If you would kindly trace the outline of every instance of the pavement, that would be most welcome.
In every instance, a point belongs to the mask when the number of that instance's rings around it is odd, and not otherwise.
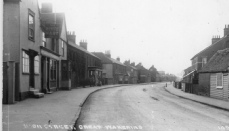
[[[51,94],[47,94],[42,98],[38,99],[34,98],[29,98],[11,105],[3,105],[2,108],[3,114],[3,118],[2,122],[4,131],[9,131],[44,130],[56,130],[54,131],[61,130],[72,130],[74,124],[76,119],[77,119],[81,109],[81,107],[84,102],[91,93],[101,89],[114,87],[121,86],[126,86],[124,85],[106,85],[108,86],[92,87],[76,89],[73,89],[69,91],[58,91]]]
[[[209,97],[203,96],[201,96],[194,94],[184,92],[179,89],[175,88],[172,84],[168,84],[167,88],[166,86],[165,89],[165,90],[172,94],[182,98],[187,99],[203,104],[213,107],[227,111],[229,111],[229,101],[222,100]]]

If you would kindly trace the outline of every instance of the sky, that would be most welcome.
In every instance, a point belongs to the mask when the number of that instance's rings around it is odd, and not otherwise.
[[[190,66],[191,66],[191,58],[196,54],[211,44],[211,40],[214,35],[219,35],[223,38],[223,30],[226,24],[229,25],[229,0],[64,0],[39,0],[40,3],[45,2],[49,2],[53,3],[54,12],[64,12],[66,19],[68,31],[75,31],[77,44],[82,40],[86,40],[88,43],[88,51],[93,52],[105,52],[106,50],[110,50],[112,58],[120,57],[121,61],[129,60],[138,64],[140,61],[145,68],[149,68],[153,65],[159,70],[176,75],[182,75],[182,71]]]

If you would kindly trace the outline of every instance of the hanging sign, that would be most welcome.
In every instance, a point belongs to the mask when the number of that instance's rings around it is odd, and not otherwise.
[[[59,38],[60,26],[59,24],[45,24],[45,38]]]

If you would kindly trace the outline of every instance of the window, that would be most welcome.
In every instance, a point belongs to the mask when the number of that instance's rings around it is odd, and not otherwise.
[[[23,53],[23,60],[22,58],[23,62],[23,73],[29,73],[29,57],[25,52],[24,50]]]
[[[50,73],[51,80],[56,80],[56,61],[54,60],[50,60],[50,69],[51,75]]]
[[[52,47],[52,51],[56,52],[56,48],[57,40],[58,39],[52,38],[52,45],[51,49]]]
[[[34,70],[35,74],[39,74],[39,56],[36,56],[34,59]]]
[[[217,73],[216,76],[216,88],[223,88],[222,83],[223,83],[222,78],[223,80],[223,76],[222,73]]]
[[[29,27],[28,33],[28,37],[29,39],[34,41],[35,40],[34,35],[35,37],[35,27],[34,14],[30,9],[29,11],[29,15],[28,18],[29,16],[28,21],[28,25],[29,23],[28,27]]]
[[[61,45],[62,49],[62,54],[64,57],[64,42],[63,40]]]
[[[46,42],[45,33],[43,31],[42,36],[42,46],[45,47],[46,47]]]
[[[202,68],[207,62],[207,58],[205,57],[206,58],[202,58]]]

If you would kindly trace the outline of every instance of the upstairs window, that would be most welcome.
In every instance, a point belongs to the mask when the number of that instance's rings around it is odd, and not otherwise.
[[[25,52],[24,50],[22,56],[24,57],[22,58],[23,62],[23,73],[29,73],[29,63],[30,65],[29,61],[29,57]]]
[[[43,31],[42,36],[42,46],[45,47],[46,47],[46,42],[45,33]]]
[[[62,41],[61,44],[62,52],[62,56],[64,56],[64,41]]]
[[[34,19],[35,15],[31,10],[29,10],[28,19],[28,28],[29,26],[28,33],[28,38],[33,41],[35,40],[35,23]]]
[[[202,68],[207,62],[207,58],[205,57],[206,58],[202,58]]]

